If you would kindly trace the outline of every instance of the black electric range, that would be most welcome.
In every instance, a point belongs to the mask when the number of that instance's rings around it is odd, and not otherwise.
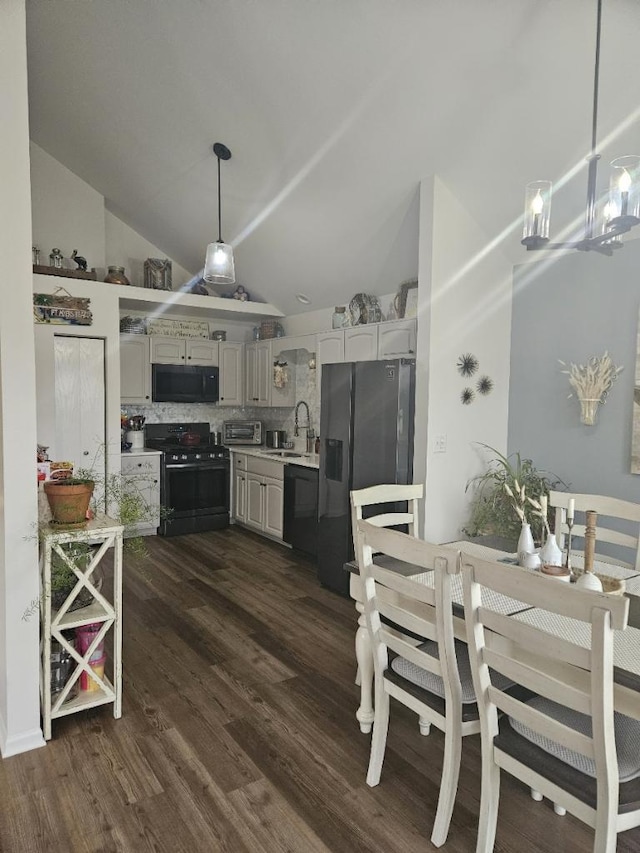
[[[230,494],[229,452],[226,447],[212,443],[209,423],[161,423],[145,425],[145,447],[162,451],[161,466],[161,505],[164,511],[158,533],[167,536],[221,529],[229,525]]]

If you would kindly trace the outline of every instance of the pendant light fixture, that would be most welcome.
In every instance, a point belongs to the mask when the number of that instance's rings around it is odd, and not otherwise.
[[[218,180],[218,240],[209,244],[207,248],[203,277],[206,283],[228,285],[235,283],[235,273],[233,251],[232,246],[223,242],[221,232],[221,197],[220,164],[221,159],[226,161],[231,158],[231,152],[224,144],[217,142],[213,146],[213,151],[217,158]]]
[[[552,187],[550,181],[535,181],[526,187],[523,236],[522,243],[528,251],[544,249],[577,249],[583,251],[596,251],[611,256],[614,249],[623,245],[618,238],[640,222],[640,157],[633,155],[618,158],[611,163],[609,198],[601,211],[597,211],[597,164],[600,156],[596,151],[602,0],[597,0],[597,16],[591,150],[587,158],[588,166],[587,200],[586,205],[584,238],[578,241],[549,243],[549,227]]]

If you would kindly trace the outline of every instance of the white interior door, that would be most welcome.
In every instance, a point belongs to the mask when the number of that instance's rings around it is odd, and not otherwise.
[[[54,342],[55,425],[55,461],[73,461],[75,472],[79,468],[94,468],[98,474],[105,475],[105,357],[103,339],[55,335]]]

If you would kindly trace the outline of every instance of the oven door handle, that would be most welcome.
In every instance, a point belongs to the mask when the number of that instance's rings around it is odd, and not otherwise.
[[[221,470],[229,467],[229,460],[224,460],[217,463],[200,462],[190,463],[181,463],[175,464],[171,463],[165,464],[165,469],[168,470],[189,469],[208,470]]]

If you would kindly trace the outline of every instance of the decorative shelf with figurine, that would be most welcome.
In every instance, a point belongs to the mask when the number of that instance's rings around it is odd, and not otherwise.
[[[79,269],[65,269],[57,267],[40,265],[33,264],[33,274],[49,275],[77,279],[97,281],[97,275],[95,267],[90,271]]]

